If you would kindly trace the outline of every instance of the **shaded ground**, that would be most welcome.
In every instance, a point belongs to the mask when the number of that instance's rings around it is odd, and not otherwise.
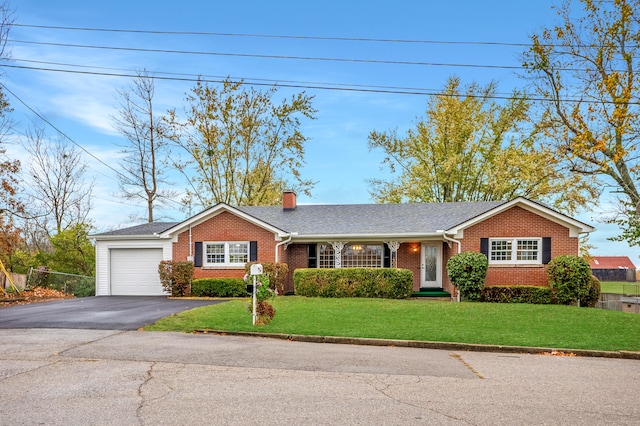
[[[2,318],[0,325],[1,329],[50,328],[116,330],[135,330],[155,322],[162,317],[194,308],[224,302],[220,300],[169,299],[163,296],[101,296],[97,297],[73,298],[49,301],[45,303],[32,303],[21,305],[2,307]]]

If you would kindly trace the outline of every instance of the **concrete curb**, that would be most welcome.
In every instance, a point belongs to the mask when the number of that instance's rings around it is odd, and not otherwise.
[[[403,347],[460,351],[470,351],[485,352],[564,355],[573,354],[577,356],[640,360],[640,352],[630,351],[609,351],[574,349],[558,348],[531,347],[457,343],[453,342],[443,342],[383,339],[323,336],[314,336],[287,334],[255,332],[236,332],[208,329],[197,329],[193,333],[251,337],[260,337],[302,342],[378,346]]]

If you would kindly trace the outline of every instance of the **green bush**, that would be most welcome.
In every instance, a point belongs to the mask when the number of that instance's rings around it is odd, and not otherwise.
[[[199,279],[194,279],[191,284],[191,295],[199,297],[243,297],[247,295],[246,284],[242,278],[201,278]]]
[[[170,292],[172,296],[181,297],[190,295],[190,285],[194,270],[193,262],[164,260],[160,262],[158,272],[159,270],[160,280],[165,291]]]
[[[589,286],[589,291],[587,296],[580,299],[580,307],[595,307],[600,299],[601,287],[599,279],[592,274]]]
[[[587,261],[577,256],[569,255],[559,256],[551,260],[547,267],[547,271],[550,286],[554,289],[558,303],[567,305],[572,304],[589,297],[589,289],[591,285],[591,270]]]
[[[552,291],[550,287],[534,286],[486,286],[481,291],[481,300],[485,302],[508,303],[552,304]]]
[[[481,298],[481,291],[485,283],[488,266],[488,262],[487,257],[483,254],[475,252],[464,252],[452,256],[447,263],[446,267],[448,275],[453,285],[460,290],[461,300],[472,301],[479,301]]]
[[[295,294],[310,297],[352,297],[375,298],[404,299],[409,298],[413,291],[413,275],[411,271],[403,269],[375,268],[354,268],[314,269],[297,269],[294,273],[294,280]]]
[[[245,269],[246,273],[249,274],[251,265],[258,263],[263,265],[263,274],[267,276],[271,288],[278,291],[278,294],[284,295],[284,287],[289,269],[287,263],[261,262],[250,262],[246,264]]]

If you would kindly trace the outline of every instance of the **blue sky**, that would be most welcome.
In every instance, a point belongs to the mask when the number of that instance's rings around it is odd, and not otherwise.
[[[51,29],[15,26],[10,34],[13,65],[127,74],[144,68],[155,74],[174,73],[264,80],[271,83],[295,81],[311,87],[320,84],[402,87],[437,92],[451,75],[458,75],[464,84],[474,81],[484,85],[495,79],[502,94],[527,84],[517,74],[523,47],[480,44],[413,43],[224,36],[141,34]],[[80,1],[15,0],[16,24],[71,27],[219,33],[460,42],[528,43],[530,33],[555,22],[554,0],[434,1],[333,1],[313,2],[291,1],[128,1],[92,2]],[[310,89],[303,89],[313,97],[318,119],[304,123],[302,129],[309,138],[303,177],[318,181],[311,197],[299,196],[298,203],[371,203],[367,180],[381,175],[381,153],[367,150],[368,132],[395,129],[405,133],[424,112],[427,96],[417,95]],[[119,135],[114,131],[110,117],[116,113],[116,90],[131,85],[127,78],[6,67],[3,82],[21,100],[96,157],[117,167]],[[94,208],[91,217],[99,231],[130,225],[129,213],[144,214],[144,208],[118,198],[115,173],[89,156],[85,157],[96,180]],[[256,58],[219,55],[193,55],[76,48],[38,44],[32,42],[144,48],[151,49],[282,56],[295,56],[423,63],[419,65]],[[608,201],[604,197],[598,210],[581,214],[577,217],[599,228],[590,240],[598,246],[593,255],[629,255],[635,263],[640,251],[623,243],[608,243],[606,238],[615,234],[616,229],[598,222]],[[181,110],[185,93],[193,86],[192,82],[160,81],[156,83],[156,111]],[[55,132],[16,99],[10,96],[19,132],[36,124],[55,136]],[[159,212],[168,219],[182,220],[184,212],[166,210]],[[17,144],[9,147],[9,153],[19,158],[23,155]],[[303,90],[282,88],[281,98]],[[47,64],[42,62],[69,64],[77,67]],[[503,66],[493,68],[468,65]]]

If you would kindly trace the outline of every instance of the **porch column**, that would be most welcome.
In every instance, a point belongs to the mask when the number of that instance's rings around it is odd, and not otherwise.
[[[400,242],[396,241],[386,241],[383,243],[387,245],[387,246],[390,250],[390,262],[391,268],[397,268],[397,252],[401,244]]]
[[[341,259],[342,251],[346,243],[338,241],[336,242],[329,242],[332,246],[334,250],[334,267],[336,268],[340,268],[342,267],[341,262],[342,264]]]

